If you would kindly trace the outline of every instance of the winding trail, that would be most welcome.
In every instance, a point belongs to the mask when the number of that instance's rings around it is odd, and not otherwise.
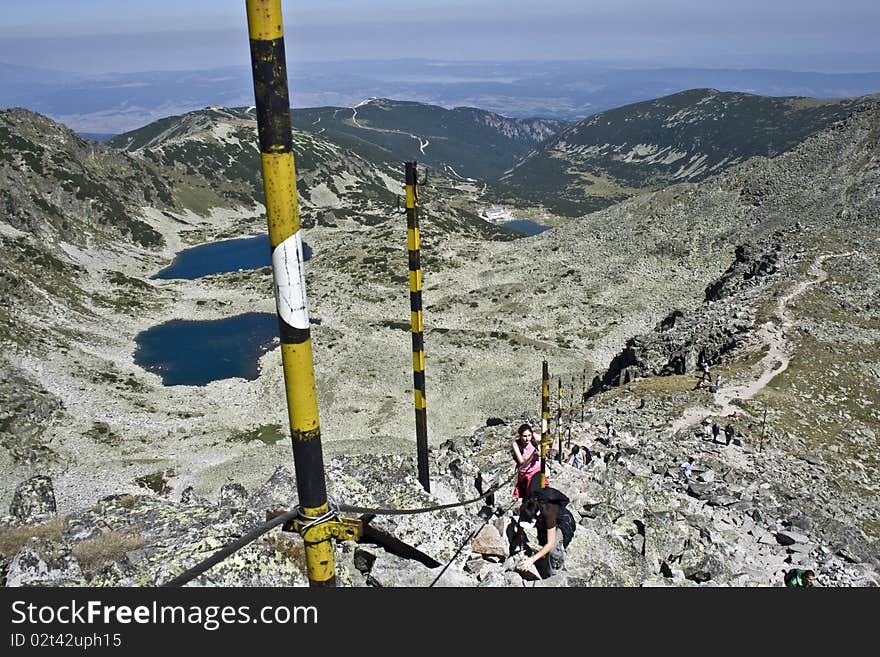
[[[417,135],[399,130],[383,129],[360,124],[357,120],[357,109],[377,99],[375,97],[371,97],[360,102],[352,106],[352,115],[351,119],[354,125],[361,129],[395,134],[399,134],[411,137],[419,142],[420,153],[425,154],[425,149],[431,142],[427,139],[423,139]]]
[[[762,340],[769,348],[767,353],[760,362],[762,373],[756,380],[741,385],[725,386],[714,395],[715,408],[701,407],[688,408],[681,417],[673,421],[671,428],[672,435],[684,428],[698,423],[708,415],[728,415],[735,410],[741,414],[742,410],[732,403],[733,399],[746,400],[750,399],[769,384],[772,379],[786,370],[792,357],[787,348],[786,331],[793,323],[786,313],[788,304],[811,287],[827,280],[828,274],[822,268],[822,263],[829,258],[853,256],[855,251],[839,254],[828,254],[820,256],[813,262],[808,271],[811,278],[800,282],[787,294],[778,300],[774,313],[775,321],[771,320],[763,324],[758,333]]]

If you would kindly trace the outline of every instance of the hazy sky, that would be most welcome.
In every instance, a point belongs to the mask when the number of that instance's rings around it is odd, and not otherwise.
[[[627,59],[639,64],[793,68],[803,70],[880,71],[880,0],[491,0],[283,0],[286,44],[290,61],[411,58],[504,60],[527,59]],[[249,63],[244,0],[0,0],[0,62],[84,72],[189,69]]]

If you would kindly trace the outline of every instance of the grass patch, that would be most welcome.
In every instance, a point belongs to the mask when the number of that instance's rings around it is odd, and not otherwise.
[[[72,553],[84,571],[91,572],[105,565],[119,560],[124,557],[127,552],[140,548],[144,543],[144,539],[138,534],[128,534],[115,531],[111,531],[96,538],[80,542],[74,545]]]
[[[67,523],[65,516],[57,516],[45,522],[37,525],[0,529],[0,558],[11,558],[16,555],[23,546],[33,537],[44,538],[53,541],[60,541],[63,533],[66,529]]]
[[[287,434],[280,424],[267,424],[245,431],[233,434],[229,439],[230,442],[243,442],[248,443],[256,441],[260,441],[267,445],[272,445],[286,438]]]

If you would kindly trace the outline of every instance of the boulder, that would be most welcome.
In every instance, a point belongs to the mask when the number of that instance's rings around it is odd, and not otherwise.
[[[779,544],[788,546],[798,543],[805,543],[809,542],[809,538],[803,534],[789,530],[784,530],[776,533],[776,539]]]
[[[28,524],[39,523],[56,515],[57,511],[53,485],[50,476],[38,475],[20,483],[16,488],[10,508],[10,514],[22,522]]]
[[[241,484],[235,483],[227,483],[222,486],[219,493],[218,506],[225,507],[239,508],[245,506],[248,496],[246,489]]]
[[[472,543],[472,551],[484,557],[497,557],[503,560],[508,556],[509,549],[506,541],[493,525],[485,525],[479,532]]]
[[[262,515],[265,511],[280,509],[290,509],[298,504],[298,495],[296,485],[296,479],[294,473],[284,466],[277,466],[270,478],[250,497],[247,503],[247,507]]]

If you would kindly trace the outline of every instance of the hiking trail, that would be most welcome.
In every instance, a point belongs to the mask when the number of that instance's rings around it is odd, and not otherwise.
[[[686,427],[699,423],[707,416],[726,416],[735,410],[741,414],[743,410],[733,404],[732,400],[749,400],[764,388],[778,375],[785,371],[790,363],[791,355],[787,348],[786,332],[792,325],[792,321],[786,313],[788,304],[811,287],[827,280],[828,274],[822,268],[822,263],[829,258],[853,256],[855,252],[821,255],[813,262],[808,271],[811,278],[799,282],[790,292],[779,299],[774,310],[774,319],[764,323],[757,334],[768,348],[767,353],[759,363],[762,373],[756,380],[744,384],[724,386],[714,394],[715,408],[703,407],[693,407],[686,409],[682,416],[671,423],[671,433],[673,434]]]

